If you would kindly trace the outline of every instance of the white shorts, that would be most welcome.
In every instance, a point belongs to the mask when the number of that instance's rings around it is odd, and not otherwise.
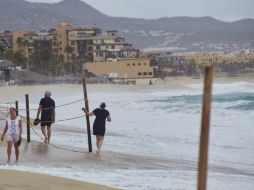
[[[11,135],[13,134],[8,134],[7,137],[7,141],[13,141],[15,143],[19,141],[19,134],[15,134]]]

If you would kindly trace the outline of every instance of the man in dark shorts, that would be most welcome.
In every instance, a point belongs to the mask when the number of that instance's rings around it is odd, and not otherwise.
[[[109,111],[105,109],[106,105],[104,102],[102,104],[101,102],[100,108],[97,108],[90,113],[84,108],[81,109],[86,113],[86,115],[92,116],[95,115],[96,117],[96,118],[93,125],[93,135],[96,135],[96,139],[97,151],[95,152],[99,153],[103,143],[105,132],[106,127],[105,129],[106,118],[107,120],[107,121],[111,122],[111,119]]]
[[[41,112],[41,129],[43,134],[45,138],[44,142],[46,143],[50,143],[51,133],[51,124],[54,123],[55,119],[55,101],[49,96],[51,96],[51,92],[49,91],[45,91],[44,98],[43,97],[40,101],[39,107],[37,112],[37,116],[36,118],[38,119]],[[47,126],[47,132],[46,134],[45,126]]]

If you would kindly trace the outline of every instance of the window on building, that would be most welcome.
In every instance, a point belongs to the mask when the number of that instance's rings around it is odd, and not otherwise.
[[[152,75],[152,72],[149,72],[148,75]]]
[[[77,34],[78,38],[92,37],[94,35],[91,33],[79,33]]]
[[[95,42],[95,44],[102,44],[102,40],[94,40]]]
[[[53,42],[53,46],[58,46],[58,43],[57,42]]]
[[[144,65],[147,65],[147,63],[144,63]]]
[[[138,63],[139,66],[141,66],[141,63]]]
[[[138,76],[141,76],[143,74],[140,72],[138,72]]]
[[[113,45],[111,45],[111,49],[115,49],[115,46]]]
[[[129,62],[127,65],[128,66],[130,66]]]
[[[147,76],[147,72],[143,72],[143,75],[146,76]]]
[[[135,66],[135,63],[133,63],[133,66]]]

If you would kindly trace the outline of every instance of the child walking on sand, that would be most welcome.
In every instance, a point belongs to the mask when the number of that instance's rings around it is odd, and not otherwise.
[[[17,116],[17,113],[15,108],[10,108],[10,115],[6,120],[6,125],[3,131],[3,133],[1,137],[1,141],[3,141],[5,135],[7,132],[6,138],[7,136],[7,142],[8,146],[7,147],[8,163],[10,162],[12,149],[12,145],[14,144],[16,158],[16,162],[18,161],[19,157],[19,147],[22,137],[22,122],[19,116]]]

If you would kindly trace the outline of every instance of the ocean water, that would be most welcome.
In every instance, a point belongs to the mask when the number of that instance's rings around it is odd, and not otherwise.
[[[133,89],[127,90],[88,88],[90,111],[99,106],[100,102],[105,101],[112,118],[112,123],[107,123],[106,135],[102,150],[114,154],[121,154],[146,158],[153,158],[158,164],[163,160],[162,167],[149,169],[136,167],[124,169],[112,169],[100,170],[96,168],[85,168],[45,166],[40,168],[33,168],[33,171],[110,185],[124,189],[196,189],[196,173],[195,169],[198,158],[203,84],[186,84],[184,88],[176,89]],[[211,119],[209,157],[209,170],[208,189],[231,189],[236,190],[241,189],[254,190],[254,83],[238,82],[227,84],[213,84],[213,91]],[[86,135],[74,131],[70,133],[60,128],[84,129],[85,125],[85,118],[80,118],[75,120],[56,122],[57,131],[53,133],[52,143],[58,145],[79,148],[87,147]],[[59,92],[52,92],[58,106],[73,101],[83,98],[82,89],[79,85],[70,89],[63,89]],[[58,107],[56,111],[58,120],[79,116],[83,114],[80,108],[85,104],[81,101],[64,107]],[[16,166],[0,166],[2,168],[8,168],[29,171],[30,167],[20,164]],[[37,108],[39,98],[31,96],[31,108]],[[32,140],[40,141],[39,137],[32,133]],[[20,107],[25,107],[24,102],[20,99]],[[163,167],[167,161],[171,167]],[[35,111],[31,111],[31,116],[36,115]],[[93,137],[93,146],[96,141]],[[94,118],[90,118],[92,124]]]

